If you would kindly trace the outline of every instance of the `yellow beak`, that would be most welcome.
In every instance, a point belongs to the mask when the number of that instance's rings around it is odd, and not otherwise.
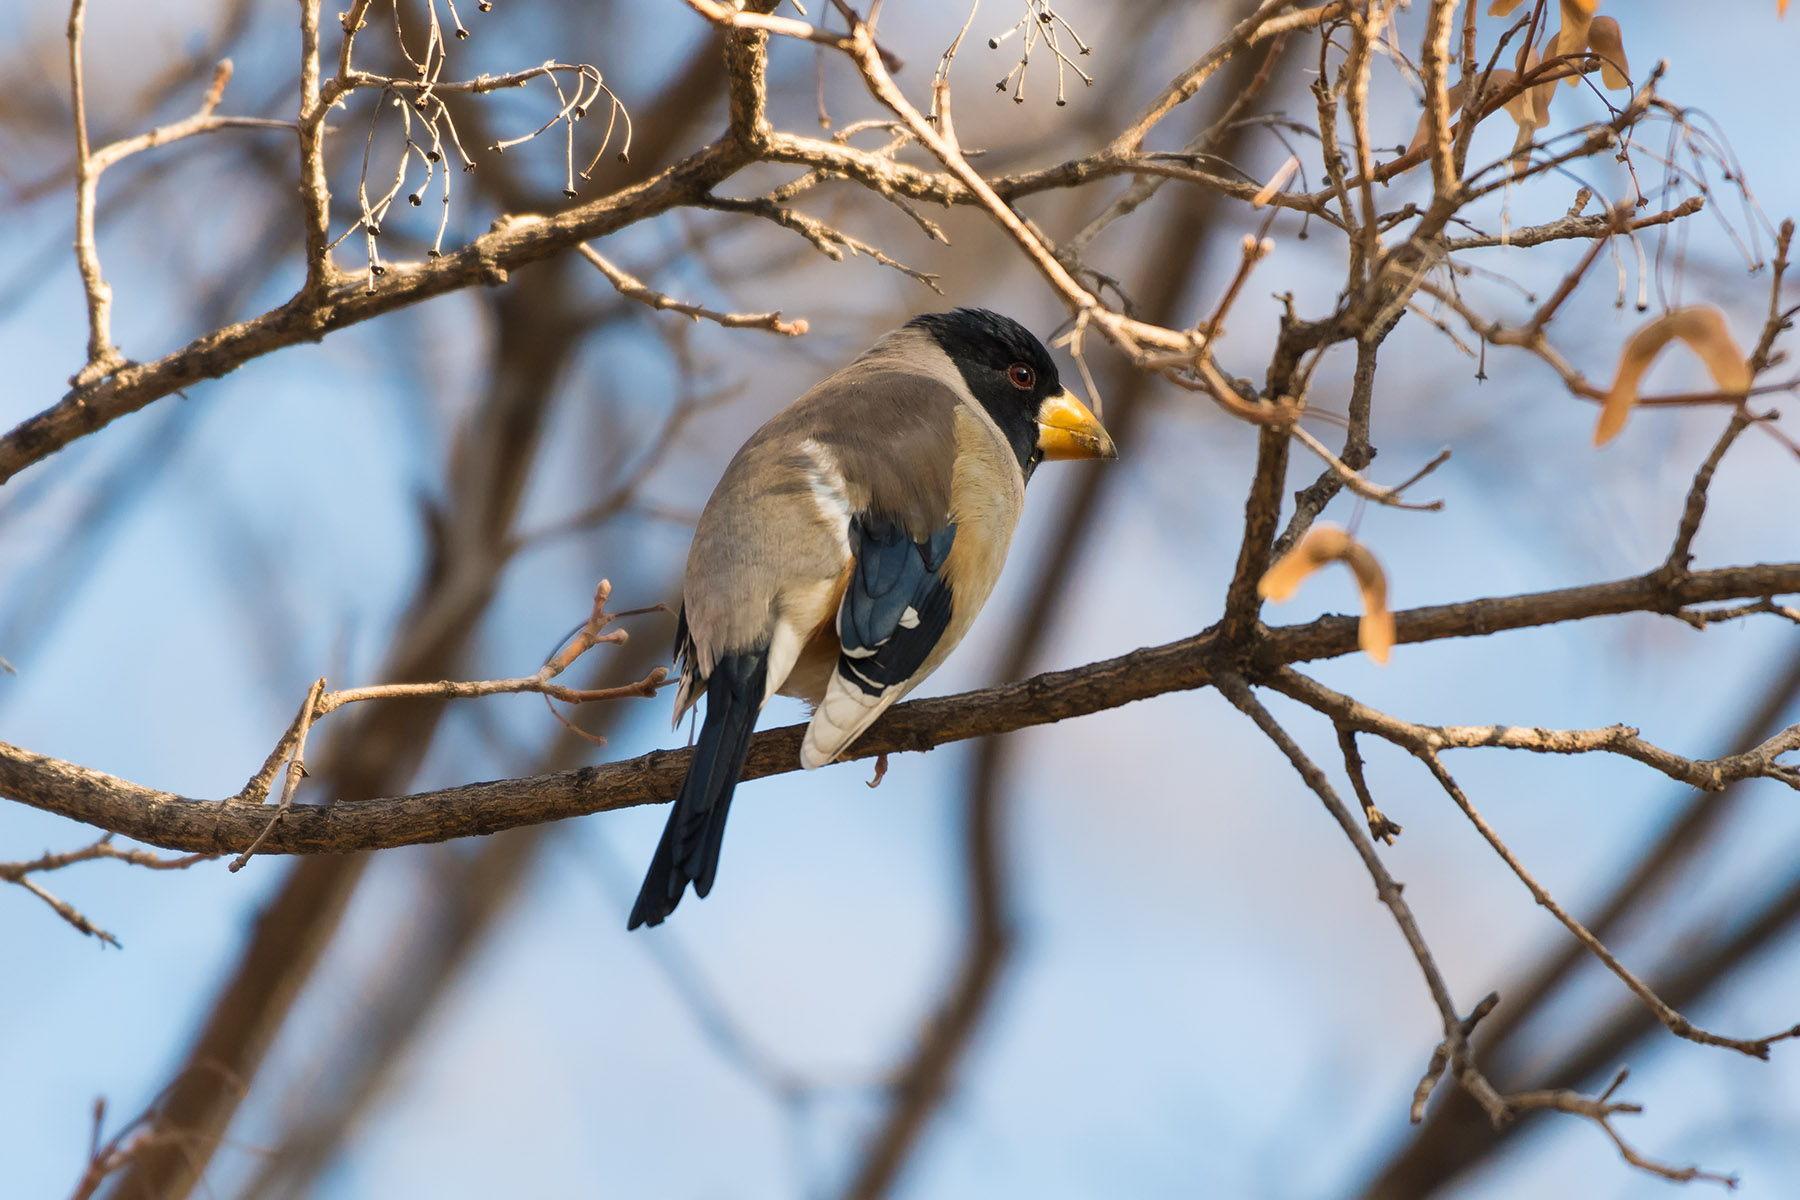
[[[1113,441],[1099,421],[1085,405],[1066,390],[1043,401],[1036,415],[1039,431],[1037,446],[1044,460],[1093,459],[1117,459],[1117,450]]]

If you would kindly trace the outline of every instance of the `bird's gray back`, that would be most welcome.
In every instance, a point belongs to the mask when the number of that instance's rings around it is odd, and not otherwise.
[[[905,328],[884,338],[852,364],[828,377],[764,425],[735,455],[702,513],[688,558],[688,582],[685,597],[689,622],[706,668],[717,655],[747,650],[765,640],[782,610],[784,588],[838,579],[849,561],[845,532],[852,512],[875,512],[901,521],[912,535],[921,539],[943,528],[950,512],[957,404],[967,394],[954,365],[927,334]]]

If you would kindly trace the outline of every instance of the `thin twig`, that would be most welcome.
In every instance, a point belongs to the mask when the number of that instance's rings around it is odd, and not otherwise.
[[[801,336],[808,331],[809,323],[803,318],[786,322],[779,311],[764,313],[725,313],[682,302],[650,288],[634,276],[618,267],[587,245],[583,243],[577,250],[601,272],[620,294],[659,310],[669,310],[684,314],[696,321],[706,319],[727,328],[758,328],[791,337]]]
[[[1561,731],[1504,726],[1480,727],[1427,727],[1400,720],[1338,693],[1301,674],[1284,668],[1268,676],[1269,686],[1325,714],[1341,726],[1375,734],[1402,747],[1419,759],[1541,906],[1549,911],[1644,1003],[1671,1032],[1692,1041],[1735,1050],[1765,1060],[1773,1042],[1800,1035],[1800,1025],[1763,1038],[1743,1039],[1714,1034],[1699,1028],[1668,1006],[1541,886],[1474,807],[1440,760],[1440,750],[1458,747],[1495,746],[1549,753],[1613,752],[1642,761],[1682,781],[1715,791],[1736,778],[1769,777],[1800,790],[1800,768],[1782,766],[1776,758],[1800,747],[1800,725],[1793,726],[1746,753],[1710,762],[1690,762],[1642,741],[1636,731],[1623,726],[1591,731]]]
[[[1754,421],[1747,408],[1739,408],[1694,476],[1684,505],[1683,514],[1673,543],[1661,570],[1672,576],[1687,571],[1692,559],[1691,548],[1704,516],[1709,488],[1715,473],[1724,456],[1741,433]]]
[[[1500,1119],[1505,1112],[1505,1102],[1473,1064],[1466,1031],[1478,1017],[1463,1017],[1457,1012],[1446,982],[1402,892],[1402,887],[1387,870],[1367,832],[1344,804],[1327,778],[1238,677],[1222,673],[1215,678],[1215,686],[1271,740],[1324,805],[1353,846],[1376,887],[1377,897],[1389,910],[1420,969],[1442,1021],[1444,1037],[1438,1053],[1453,1070],[1454,1079],[1491,1114]],[[1422,1111],[1422,1103],[1415,1099],[1414,1112]]]
[[[285,781],[277,803],[258,834],[228,867],[235,873],[248,863],[292,811],[294,795],[306,773],[304,758],[307,737],[315,720],[349,704],[378,700],[475,698],[506,694],[534,693],[575,705],[631,698],[653,698],[668,679],[668,669],[658,666],[636,682],[610,688],[576,689],[552,681],[590,649],[601,644],[620,645],[629,637],[624,628],[602,632],[617,618],[664,611],[661,605],[619,613],[608,613],[604,607],[611,594],[611,583],[603,578],[596,588],[590,615],[576,636],[531,676],[500,680],[411,682],[376,685],[326,692],[323,676],[313,683],[296,717],[258,773],[232,800],[255,801],[258,790],[267,787],[283,757],[287,762]],[[559,722],[569,723],[552,709]]]
[[[1332,453],[1312,435],[1296,424],[1289,429],[1290,435],[1323,460],[1351,492],[1381,505],[1413,511],[1441,511],[1444,506],[1444,501],[1411,502],[1401,499],[1403,491],[1429,474],[1449,458],[1449,451],[1442,451],[1404,483],[1387,489],[1373,484]]]
[[[29,876],[63,869],[74,864],[103,859],[119,861],[153,870],[181,870],[216,856],[209,853],[192,853],[176,858],[165,858],[147,850],[118,847],[112,844],[113,834],[108,833],[97,841],[73,851],[47,853],[36,859],[16,862],[0,862],[0,881],[16,884],[40,899],[60,917],[81,932],[115,948],[121,946],[116,936],[95,924],[74,907],[53,894]]]

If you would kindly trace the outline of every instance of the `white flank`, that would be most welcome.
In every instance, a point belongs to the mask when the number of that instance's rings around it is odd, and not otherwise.
[[[829,449],[814,439],[808,437],[801,445],[801,450],[814,464],[808,480],[815,505],[836,537],[842,554],[847,559],[850,554],[848,532],[850,517],[850,506],[846,483],[841,470]]]
[[[768,654],[765,690],[759,705],[759,711],[776,692],[792,670],[802,647],[802,637],[783,619],[777,622],[772,633]]]

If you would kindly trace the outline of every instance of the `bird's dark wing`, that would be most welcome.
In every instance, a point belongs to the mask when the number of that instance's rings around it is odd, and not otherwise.
[[[907,688],[938,644],[952,616],[953,587],[942,569],[957,535],[953,522],[918,540],[897,520],[866,512],[851,518],[849,538],[853,561],[836,622],[841,648],[833,680],[812,722],[803,752],[804,765],[817,766],[834,758]]]

